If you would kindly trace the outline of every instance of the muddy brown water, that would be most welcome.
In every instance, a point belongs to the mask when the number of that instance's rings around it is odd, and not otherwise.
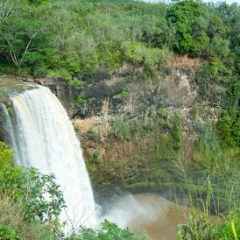
[[[134,195],[130,195],[119,197],[112,207],[107,211],[108,213],[102,218],[106,218],[111,221],[117,223],[118,227],[124,228],[128,227],[132,231],[142,232],[144,231],[150,240],[177,240],[177,228],[178,224],[186,224],[189,217],[190,209],[186,207],[175,204],[158,195],[142,194],[136,194]]]
[[[146,220],[149,220],[145,222],[145,216],[143,215],[133,219],[129,222],[128,227],[132,230],[136,231],[140,231],[145,230],[147,234],[151,240],[177,240],[177,228],[178,224],[182,223],[186,223],[186,222],[189,217],[189,208],[177,205],[167,200],[160,196],[148,195],[139,194],[134,196],[138,201],[139,203],[144,205],[144,206],[148,205],[149,208],[154,207],[154,212],[152,220],[149,215]]]

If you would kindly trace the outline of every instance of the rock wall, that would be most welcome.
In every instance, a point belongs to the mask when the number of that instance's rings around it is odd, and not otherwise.
[[[95,198],[100,202],[116,194],[122,194],[126,192],[136,193],[141,192],[157,192],[169,199],[174,200],[176,192],[184,202],[186,192],[189,188],[185,183],[184,175],[200,178],[204,180],[206,176],[197,170],[192,168],[191,163],[194,153],[195,141],[203,130],[203,125],[207,124],[211,131],[211,125],[218,120],[222,102],[220,93],[227,92],[224,87],[208,81],[208,93],[203,96],[200,91],[201,87],[197,81],[195,74],[197,67],[203,63],[200,59],[191,59],[185,56],[174,59],[167,66],[160,66],[154,79],[146,76],[145,69],[140,66],[130,66],[126,64],[114,72],[100,71],[92,75],[70,81],[59,78],[49,78],[30,80],[50,88],[55,95],[60,99],[74,125],[76,132],[81,140],[84,155],[95,193]],[[185,166],[183,173],[181,165]],[[180,124],[176,123],[176,116]],[[176,140],[180,136],[180,141]]]
[[[87,165],[95,192],[95,196],[99,201],[116,193],[120,194],[125,191],[136,192],[159,192],[170,199],[174,197],[175,192],[186,194],[184,183],[183,173],[179,174],[177,163],[173,158],[183,157],[185,162],[190,162],[194,151],[193,147],[198,135],[202,130],[202,125],[206,123],[210,125],[218,119],[221,108],[218,92],[226,90],[221,86],[217,86],[209,82],[209,95],[201,96],[195,76],[195,70],[202,62],[198,59],[191,59],[184,57],[172,60],[170,67],[158,71],[158,81],[153,81],[149,79],[142,79],[144,68],[125,65],[116,71],[111,73],[104,71],[98,72],[91,76],[85,76],[81,81],[81,87],[77,89],[70,85],[62,79],[44,79],[44,85],[48,85],[59,98],[67,110],[70,117],[80,138]],[[181,120],[181,128],[182,136],[180,153],[172,147],[172,153],[168,155],[164,153],[162,144],[168,145],[166,138],[170,138],[170,129],[174,116],[178,116]],[[123,131],[123,136],[118,136],[119,130]],[[193,171],[189,174],[197,175],[197,172]]]

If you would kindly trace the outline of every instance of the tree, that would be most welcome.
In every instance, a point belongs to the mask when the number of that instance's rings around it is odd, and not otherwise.
[[[26,15],[26,6],[23,6],[19,0],[4,0],[0,5],[0,53],[6,57],[8,61],[13,63],[19,70],[26,54],[32,51],[38,51],[42,46],[33,46],[35,40],[43,33],[45,25],[43,22],[29,19]]]
[[[2,0],[0,4],[0,18],[1,20],[5,20],[9,18],[14,15],[16,15],[17,10],[21,4],[21,1],[19,0]]]
[[[213,15],[209,22],[209,23],[207,31],[209,36],[210,36],[211,40],[214,36],[219,36],[225,33],[225,30],[223,22],[219,16]]]
[[[1,24],[0,35],[1,38],[0,43],[0,50],[3,55],[10,61],[11,61],[20,69],[22,63],[26,54],[32,51],[40,50],[40,48],[35,47],[31,47],[33,42],[43,30],[43,25],[38,23],[37,21],[33,21],[27,20],[23,18],[19,18],[11,17],[6,21]]]
[[[238,127],[240,122],[238,120],[235,122],[233,117],[228,114],[229,113],[224,113],[220,118],[218,121],[217,126],[217,132],[223,146],[227,147],[231,147],[235,145],[239,140],[239,136],[240,136]]]
[[[171,8],[168,9],[167,13],[167,17],[168,21],[176,26],[177,44],[173,45],[174,49],[182,53],[190,52],[194,55],[200,56],[201,51],[206,48],[209,42],[209,39],[205,32],[206,25],[202,17],[204,13],[204,11],[199,2],[191,0],[184,0],[174,4]]]
[[[0,141],[0,194],[5,194],[9,196],[12,200],[17,201],[21,200],[23,205],[24,213],[24,217],[27,221],[32,222],[37,221],[53,227],[55,227],[59,220],[58,217],[61,211],[65,206],[62,192],[59,189],[59,185],[56,184],[54,175],[45,175],[40,173],[37,169],[33,168],[26,168],[19,166],[14,166],[13,159],[13,150],[6,144]]]
[[[142,33],[143,31],[142,41],[146,42],[148,47],[155,47],[157,46],[162,47],[164,43],[165,45],[166,39],[166,35],[169,30],[165,16],[157,16],[148,14],[142,17],[142,19],[143,21],[141,25],[142,25]]]

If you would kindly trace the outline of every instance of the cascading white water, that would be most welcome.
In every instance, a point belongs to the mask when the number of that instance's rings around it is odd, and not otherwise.
[[[0,109],[2,109],[3,115],[4,115],[2,121],[3,119],[4,133],[4,139],[5,137],[4,141],[9,144],[11,144],[13,148],[15,147],[15,143],[13,133],[13,127],[11,122],[10,117],[7,110],[6,106],[2,103],[0,105]]]
[[[15,151],[15,158],[18,165],[37,167],[42,173],[47,174],[53,173],[62,189],[67,206],[66,213],[61,215],[61,220],[70,220],[71,224],[76,225],[92,226],[96,224],[95,209],[95,205],[90,181],[82,154],[79,141],[70,122],[66,112],[59,101],[47,88],[39,87],[39,88],[26,91],[11,98],[16,119],[14,126],[14,134],[15,142],[13,146]]]

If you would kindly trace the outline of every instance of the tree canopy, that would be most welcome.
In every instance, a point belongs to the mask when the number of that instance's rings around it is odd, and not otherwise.
[[[34,77],[56,76],[71,80],[81,80],[85,76],[103,69],[113,71],[118,68],[124,63],[143,67],[144,73],[149,78],[155,79],[157,69],[174,55],[185,55],[202,58],[205,62],[196,71],[196,80],[200,85],[200,93],[202,97],[206,96],[209,81],[214,81],[224,85],[228,89],[227,96],[229,103],[228,107],[237,111],[240,94],[236,87],[239,81],[240,61],[240,34],[239,30],[240,18],[240,6],[236,3],[229,5],[225,2],[211,3],[189,0],[174,1],[168,4],[163,2],[153,4],[140,1],[92,0],[73,0],[69,1],[57,0],[2,0],[0,4],[0,71],[25,75],[30,75]],[[235,122],[238,115],[229,113]]]
[[[238,27],[240,16],[240,7],[236,4],[228,5],[224,3],[206,3],[190,0],[185,0],[167,4],[162,2],[154,4],[132,1],[119,1],[109,0],[99,1],[91,0],[71,1],[51,0],[47,1],[39,0],[3,0],[0,6],[0,59],[3,70],[15,65],[18,69],[22,68],[24,72],[37,77],[49,75],[57,75],[67,78],[80,77],[103,68],[115,69],[125,62],[153,67],[160,62],[172,52],[176,54],[187,54],[194,57],[202,57],[207,59],[211,57],[225,57],[231,52],[235,60],[239,61],[239,34]]]

